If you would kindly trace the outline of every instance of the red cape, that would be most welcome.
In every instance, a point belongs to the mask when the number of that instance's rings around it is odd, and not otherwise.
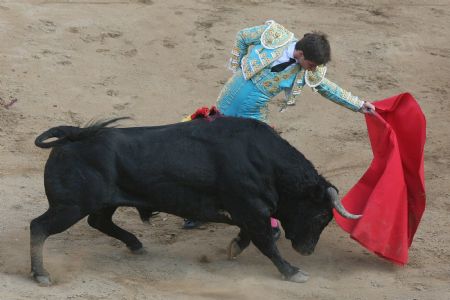
[[[359,181],[344,197],[342,201],[347,210],[355,214],[364,215],[358,220],[352,220],[346,219],[334,212],[337,223],[357,241],[369,250],[384,258],[401,265],[406,264],[408,260],[408,251],[425,208],[424,161],[424,147],[426,135],[426,120],[416,100],[408,92],[397,96],[374,102],[378,114],[365,116],[374,158],[369,168]]]

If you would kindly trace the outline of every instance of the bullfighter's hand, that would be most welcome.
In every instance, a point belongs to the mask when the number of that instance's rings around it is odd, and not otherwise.
[[[375,114],[375,106],[371,103],[367,101],[364,101],[362,106],[359,111],[362,113],[371,114]]]

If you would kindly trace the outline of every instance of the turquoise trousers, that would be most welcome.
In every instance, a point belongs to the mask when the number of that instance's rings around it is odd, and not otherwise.
[[[274,96],[263,92],[250,80],[245,80],[241,71],[238,71],[230,78],[223,88],[217,100],[217,107],[223,115],[256,119],[267,123],[268,107],[268,102]]]

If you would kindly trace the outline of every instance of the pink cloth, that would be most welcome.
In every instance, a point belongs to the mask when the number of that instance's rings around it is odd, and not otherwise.
[[[278,223],[277,219],[273,218],[270,218],[271,222],[271,224],[272,228],[276,228],[278,227]]]

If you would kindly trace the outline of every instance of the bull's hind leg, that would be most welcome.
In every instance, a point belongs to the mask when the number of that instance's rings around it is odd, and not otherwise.
[[[43,268],[43,246],[46,239],[50,236],[64,231],[84,217],[86,215],[81,213],[79,207],[75,206],[67,206],[65,207],[51,208],[45,213],[39,217],[31,221],[30,226],[30,243],[31,265],[31,276],[41,285],[47,286],[51,284],[49,273]]]
[[[89,215],[88,220],[89,225],[110,236],[120,240],[134,253],[140,253],[142,250],[142,243],[138,240],[136,236],[114,224],[112,220],[112,216],[117,208],[113,207],[111,208],[106,208]]]
[[[237,237],[232,240],[229,245],[227,251],[228,259],[234,259],[246,248],[247,248],[250,243],[250,237],[246,231],[242,229],[241,229]]]

